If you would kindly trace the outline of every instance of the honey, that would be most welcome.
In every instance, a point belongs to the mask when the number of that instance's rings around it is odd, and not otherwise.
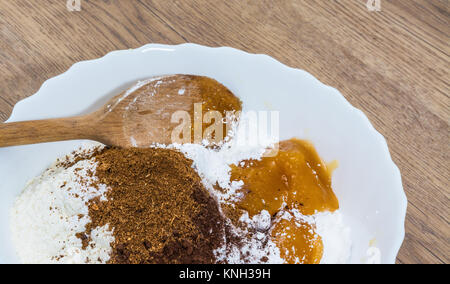
[[[243,181],[244,184],[242,188],[244,195],[243,199],[236,204],[239,208],[248,212],[250,217],[258,214],[263,210],[267,210],[274,218],[282,211],[286,214],[291,214],[292,210],[296,210],[300,213],[307,216],[320,212],[328,211],[333,212],[339,208],[339,204],[331,186],[332,172],[337,165],[335,162],[328,165],[324,163],[311,143],[297,139],[291,139],[279,143],[277,153],[270,152],[271,155],[266,155],[260,160],[249,160],[241,162],[238,166],[232,166],[231,181]],[[271,237],[280,249],[282,257],[289,263],[319,263],[323,252],[323,245],[321,239],[314,232],[314,227],[307,223],[298,223],[293,217],[288,220],[282,219],[275,222],[272,229]]]
[[[194,142],[198,143],[205,139],[218,144],[226,137],[231,129],[233,121],[237,121],[239,113],[242,109],[242,102],[227,88],[211,78],[203,77],[195,77],[197,87],[201,96],[200,101],[195,102],[189,114],[194,118],[191,125],[191,134]]]
[[[271,233],[271,236],[274,242],[280,250],[280,255],[287,263],[294,264],[319,264],[323,254],[323,244],[321,238],[314,231],[313,226],[305,222],[296,222],[293,217],[289,219],[282,219],[276,223]]]
[[[318,212],[338,210],[339,206],[338,201],[331,187],[331,176],[332,172],[321,159],[311,143],[297,139],[292,139],[280,142],[278,154],[273,157],[263,157],[260,161],[246,160],[239,166],[232,166],[231,180],[244,182],[243,189],[245,193],[245,197],[239,205],[243,209],[249,212],[250,217],[257,214],[266,209],[272,216],[281,210],[284,203],[290,209],[297,209],[304,215],[312,215]]]

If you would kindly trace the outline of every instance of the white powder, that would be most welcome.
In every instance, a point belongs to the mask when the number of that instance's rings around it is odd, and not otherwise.
[[[18,256],[23,263],[103,263],[109,260],[112,249],[110,245],[114,240],[112,233],[107,227],[96,228],[92,234],[92,240],[86,249],[82,251],[82,241],[74,235],[85,231],[85,225],[90,222],[86,202],[93,198],[98,197],[102,198],[107,189],[105,186],[99,186],[99,190],[90,185],[96,180],[88,175],[89,170],[95,173],[96,164],[88,160],[84,160],[67,169],[55,164],[40,176],[29,182],[21,196],[17,200],[11,212],[12,236]],[[69,158],[73,160],[73,155]]]
[[[154,77],[143,81],[139,81],[134,85],[125,91],[118,99],[114,104],[114,105],[110,104],[106,106],[109,112],[111,112],[116,106],[130,95],[139,89],[155,81],[157,81],[157,82],[154,87],[157,87],[163,83],[162,79],[163,79],[169,76],[161,76],[157,77]],[[154,89],[150,95],[154,96],[156,91]],[[137,101],[137,96],[133,101],[133,103]],[[129,110],[129,106],[125,109]],[[169,82],[173,82],[173,79],[172,81]],[[148,85],[147,88],[149,87]]]
[[[232,264],[240,264],[242,261],[238,252],[246,256],[245,260],[249,263],[256,264],[262,263],[275,264],[281,264],[285,261],[281,258],[279,249],[267,234],[272,224],[272,219],[269,212],[264,210],[259,214],[250,219],[248,213],[244,213],[239,220],[247,225],[248,227],[254,229],[258,232],[251,237],[251,238],[244,242],[244,246],[239,248],[234,246],[232,253],[227,256],[228,262]],[[249,230],[236,229],[236,231],[244,240]],[[262,261],[262,257],[267,257],[267,261]]]
[[[324,253],[320,264],[344,264],[348,262],[350,257],[352,243],[350,237],[350,227],[345,226],[342,215],[339,210],[332,213],[327,212],[323,213],[318,213],[314,215],[314,223],[316,227],[316,233],[321,236],[324,248]]]

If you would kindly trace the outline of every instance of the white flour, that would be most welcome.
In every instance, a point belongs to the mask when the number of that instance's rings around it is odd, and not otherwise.
[[[258,232],[249,238],[247,237],[248,229],[234,228],[234,233],[242,239],[244,243],[239,246],[235,246],[227,244],[217,250],[216,254],[219,260],[225,260],[230,264],[239,264],[243,262],[242,257],[244,256],[245,263],[258,264],[262,263],[279,264],[285,263],[284,261],[280,256],[280,250],[270,239],[267,232],[271,225],[271,217],[269,213],[264,210],[259,215],[255,215],[251,220],[246,213],[242,217],[241,215],[240,221],[247,224],[248,228],[256,229]],[[263,257],[267,257],[267,261],[263,261]],[[269,215],[267,219],[267,214]]]
[[[323,213],[317,213],[314,217],[314,223],[316,227],[316,233],[321,236],[324,248],[324,253],[320,264],[343,264],[347,263],[350,257],[352,243],[350,237],[350,228],[345,225],[342,214],[338,211],[331,213],[327,212]]]
[[[92,161],[84,160],[67,169],[54,165],[40,176],[29,182],[23,193],[17,200],[11,213],[12,235],[18,256],[23,263],[103,263],[109,260],[109,255],[111,251],[110,243],[114,241],[112,234],[106,227],[96,228],[92,235],[92,241],[86,250],[82,250],[82,241],[74,235],[85,231],[85,225],[90,222],[86,202],[95,197],[101,196],[106,191],[106,187],[102,187],[98,190],[81,181],[80,175],[85,180],[89,180],[87,173],[88,169],[95,173],[96,166]]]

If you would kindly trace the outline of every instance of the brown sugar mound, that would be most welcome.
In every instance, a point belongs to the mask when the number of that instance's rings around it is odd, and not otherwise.
[[[113,251],[109,263],[116,264],[177,263],[189,264],[193,263],[208,264],[217,262],[213,251],[223,245],[225,232],[225,222],[219,211],[217,202],[212,198],[204,187],[199,176],[192,167],[192,161],[186,158],[180,152],[164,149],[129,149],[107,148],[94,154],[98,166],[95,174],[98,178],[100,183],[107,185],[110,189],[106,194],[107,202],[96,199],[89,201],[89,215],[92,221],[87,225],[85,234],[78,235],[88,245],[91,231],[96,227],[108,225],[112,231],[116,241],[112,245]]]

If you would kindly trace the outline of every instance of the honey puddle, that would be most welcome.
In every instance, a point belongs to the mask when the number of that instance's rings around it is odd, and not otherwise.
[[[297,139],[291,139],[279,143],[279,149],[277,155],[267,155],[258,161],[254,160],[243,161],[237,166],[232,166],[231,181],[244,181],[242,189],[244,197],[237,205],[240,209],[248,211],[250,217],[259,214],[263,210],[267,210],[273,218],[273,225],[271,231],[271,237],[279,248],[283,259],[288,263],[320,263],[323,252],[323,246],[321,238],[314,231],[314,226],[305,222],[300,222],[292,216],[292,211],[297,209],[299,213],[308,216],[313,215],[318,212],[328,211],[332,212],[339,209],[339,204],[331,186],[332,171],[337,167],[337,163],[325,164],[319,156],[313,145],[309,142]],[[291,218],[281,218],[276,216],[289,214]]]
[[[323,255],[323,245],[321,237],[316,234],[312,225],[305,222],[298,222],[292,215],[289,219],[281,218],[277,220],[271,234],[271,236],[274,242],[280,250],[280,255],[288,264],[319,264]]]
[[[191,136],[193,143],[199,143],[204,139],[217,144],[223,141],[231,130],[232,122],[237,120],[240,112],[242,111],[242,102],[229,90],[224,86],[219,84],[215,80],[205,77],[197,77],[196,82],[201,94],[201,101],[196,102],[202,106],[199,108],[193,104],[189,114],[194,119],[191,123]],[[196,132],[196,128],[201,131]]]

